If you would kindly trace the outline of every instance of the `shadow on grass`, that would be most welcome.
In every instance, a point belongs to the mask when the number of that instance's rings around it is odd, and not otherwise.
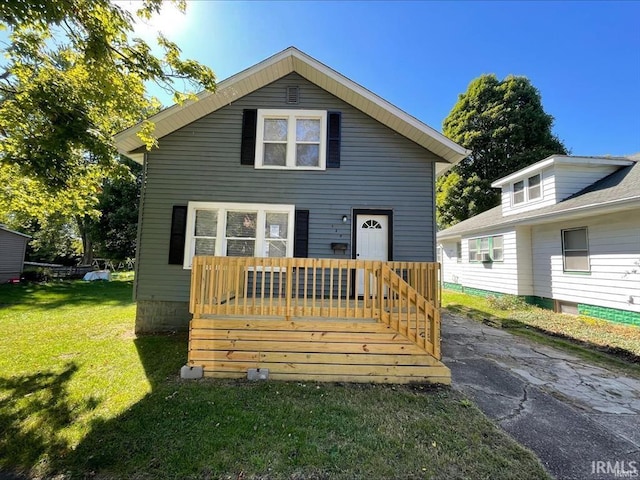
[[[103,305],[124,306],[132,304],[132,289],[133,281],[115,281],[107,282],[101,281],[87,282],[80,280],[63,281],[43,283],[6,284],[0,286],[0,308],[17,305],[27,305],[31,309],[53,309],[65,306],[90,306]]]
[[[68,399],[67,384],[78,369],[76,363],[68,363],[61,372],[48,371],[22,376],[0,377],[0,461],[0,467],[16,467],[35,464],[40,458],[58,458],[67,453],[69,448],[66,440],[59,435],[59,431],[73,422],[75,417],[98,406],[99,402],[92,397],[87,398],[79,405],[72,405]]]
[[[634,370],[640,366],[640,356],[624,348],[604,346],[545,329],[538,326],[532,325],[510,318],[504,319],[494,316],[491,312],[456,304],[449,304],[444,308],[449,312],[467,317],[494,327],[500,328],[537,340],[541,340],[546,343],[576,352],[582,352],[590,356],[596,355],[608,360],[628,362]]]
[[[74,450],[57,459],[57,463],[52,466],[52,472],[71,472],[74,476],[92,476],[96,471],[107,470],[122,479],[134,473],[147,472],[150,478],[164,478],[171,469],[167,462],[167,455],[181,454],[181,450],[173,441],[189,433],[181,419],[186,419],[190,412],[184,411],[180,403],[175,411],[176,404],[171,402],[173,392],[185,388],[178,376],[179,368],[185,364],[188,349],[187,334],[180,334],[139,336],[134,342],[152,391],[119,416],[107,420],[97,419],[92,422],[89,433]]]

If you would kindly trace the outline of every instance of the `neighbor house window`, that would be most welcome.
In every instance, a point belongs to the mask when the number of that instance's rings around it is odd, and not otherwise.
[[[503,235],[497,236],[490,236],[471,239],[468,240],[469,258],[469,262],[480,262],[503,261]]]
[[[256,146],[256,168],[279,169],[325,170],[326,166],[326,138],[327,112],[318,110],[262,110],[258,111]]]
[[[293,257],[294,205],[192,202],[188,203],[187,226],[185,246],[184,268],[191,268],[193,255],[203,255],[258,257]]]
[[[457,263],[461,263],[462,261],[462,242],[457,242],[456,245],[456,255]]]
[[[513,203],[514,205],[537,199],[541,197],[541,174],[537,174],[523,180],[513,183]]]
[[[513,184],[513,202],[514,204],[523,203],[525,200],[525,198],[524,181],[519,181]]]
[[[587,227],[581,228],[562,230],[562,242],[563,264],[564,271],[573,272],[590,272],[588,241]]]
[[[527,181],[528,185],[527,189],[528,199],[529,200],[540,198],[541,194],[541,180],[540,173],[531,177],[529,177]]]

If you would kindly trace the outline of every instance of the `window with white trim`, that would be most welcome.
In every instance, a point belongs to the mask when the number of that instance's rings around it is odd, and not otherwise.
[[[258,109],[257,126],[255,168],[278,169],[322,170],[326,169],[326,162],[327,112],[319,110],[276,110]]]
[[[541,190],[541,174],[537,174],[523,180],[513,183],[512,188],[513,195],[512,196],[514,205],[531,201],[541,198],[542,191]]]
[[[504,260],[503,250],[503,245],[504,243],[502,234],[497,236],[491,236],[468,239],[469,262],[500,262]]]
[[[581,228],[561,230],[562,238],[563,270],[566,272],[590,272],[589,250],[588,243],[588,234],[586,226]]]
[[[293,238],[295,215],[295,205],[194,202],[189,202],[187,218],[184,264],[185,269],[191,268],[193,255],[202,255],[258,257],[293,257]]]

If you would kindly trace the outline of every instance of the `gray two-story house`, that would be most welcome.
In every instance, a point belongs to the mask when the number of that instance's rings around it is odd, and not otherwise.
[[[437,172],[466,157],[467,151],[425,124],[299,50],[291,47],[219,83],[215,93],[202,92],[198,101],[172,106],[149,119],[155,123],[159,147],[147,152],[137,134],[141,125],[134,126],[116,136],[119,151],[145,165],[145,179],[141,199],[135,292],[137,303],[136,331],[166,330],[187,326],[191,260],[195,254],[230,256],[287,256],[422,261],[435,261],[434,180]]]

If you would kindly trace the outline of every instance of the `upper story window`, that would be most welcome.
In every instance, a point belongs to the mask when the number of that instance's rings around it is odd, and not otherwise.
[[[246,257],[293,257],[294,205],[281,205],[259,204],[190,202],[188,208],[185,245],[184,268],[191,268],[193,255],[241,256]]]
[[[503,238],[502,234],[497,236],[483,237],[471,239],[468,240],[469,262],[484,262],[503,261],[504,258],[503,253]]]
[[[256,144],[256,168],[281,169],[324,170],[326,166],[327,112],[316,110],[268,110],[258,109]]]
[[[587,227],[581,228],[562,230],[562,239],[563,271],[584,272],[590,272],[589,252]]]
[[[541,174],[537,174],[523,180],[513,183],[513,204],[515,205],[540,198],[541,196]]]

